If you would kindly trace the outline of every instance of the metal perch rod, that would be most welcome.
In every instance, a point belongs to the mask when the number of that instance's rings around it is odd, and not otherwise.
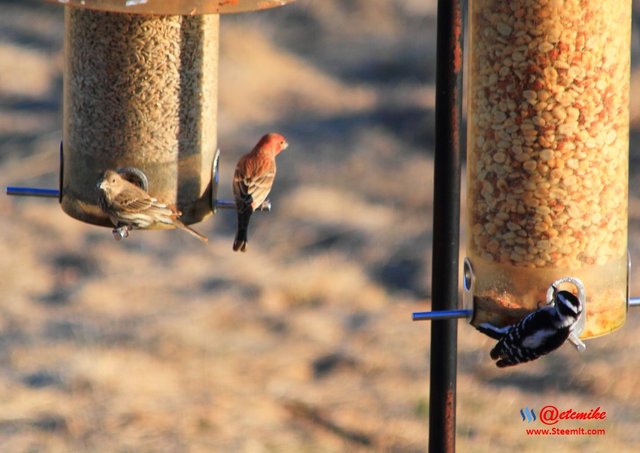
[[[33,188],[29,187],[14,187],[10,186],[6,188],[6,195],[21,196],[43,197],[48,198],[59,198],[60,192],[58,189]]]
[[[58,189],[34,188],[30,187],[18,187],[10,186],[6,188],[6,195],[17,196],[43,197],[46,198],[59,198],[60,192]],[[217,209],[235,209],[236,207],[235,201],[227,200],[216,200],[215,204]],[[261,206],[256,209],[256,211],[269,212],[271,209],[271,204],[268,199]]]
[[[458,319],[472,317],[473,311],[469,309],[461,309],[459,310],[444,310],[420,312],[414,312],[412,315],[412,320],[415,321],[436,320],[447,319]],[[640,307],[640,297],[634,297],[629,299],[628,307]]]
[[[225,200],[216,200],[215,203],[216,209],[236,209],[235,201]],[[257,208],[256,211],[270,212],[271,208],[271,204],[269,200],[267,200]]]
[[[474,311],[466,309],[462,309],[460,310],[445,310],[425,312],[414,312],[411,318],[415,321],[429,320],[444,319],[456,319],[470,317]]]

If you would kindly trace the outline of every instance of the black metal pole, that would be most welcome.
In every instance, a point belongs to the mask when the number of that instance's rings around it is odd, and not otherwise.
[[[434,183],[432,274],[432,310],[454,310],[458,308],[458,269],[460,202],[460,137],[462,97],[463,0],[438,0],[437,23],[436,101]],[[455,448],[456,384],[457,360],[457,319],[433,320],[431,334],[429,436],[429,453],[453,453]]]

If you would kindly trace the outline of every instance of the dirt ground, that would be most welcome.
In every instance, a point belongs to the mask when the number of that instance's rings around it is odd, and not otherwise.
[[[178,231],[134,232],[127,241],[114,242],[109,229],[82,224],[64,214],[55,200],[0,197],[0,452],[260,452],[425,451],[428,438],[429,323],[412,323],[411,312],[430,309],[435,41],[435,0],[300,0],[282,9],[222,17],[218,143],[222,151],[222,197],[229,198],[233,164],[267,131],[280,131],[291,145],[279,158],[279,176],[271,196],[273,212],[253,218],[250,252],[238,255],[231,250],[235,224],[233,212],[222,212],[195,227],[211,238],[206,247]],[[633,452],[640,446],[640,355],[637,351],[640,309],[631,309],[623,329],[590,343],[582,355],[569,346],[536,362],[507,370],[498,370],[487,357],[493,341],[459,321],[457,451]],[[0,186],[57,187],[58,145],[62,135],[63,8],[35,0],[1,1],[0,6]],[[528,436],[524,428],[545,426],[521,420],[520,409],[548,406],[583,411],[599,407],[607,413],[605,421],[566,422],[561,428],[605,428],[605,436]],[[638,138],[640,129],[640,70],[633,70],[630,199],[630,247],[633,263],[640,262],[640,211]],[[631,293],[640,295],[638,271],[632,268]],[[633,35],[634,64],[640,51],[640,33]]]

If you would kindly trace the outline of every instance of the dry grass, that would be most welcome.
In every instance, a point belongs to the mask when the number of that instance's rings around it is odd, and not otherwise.
[[[86,225],[65,216],[53,200],[0,199],[0,451],[282,452],[424,451],[427,440],[429,325],[410,322],[411,311],[428,309],[431,232],[433,61],[423,61],[435,52],[433,2],[299,1],[277,11],[223,18],[219,139],[223,152],[223,196],[228,196],[233,163],[266,130],[285,133],[292,147],[280,156],[279,178],[272,194],[273,213],[254,216],[248,254],[231,252],[234,215],[223,212],[198,227],[212,239],[206,247],[175,231],[135,232],[126,241],[114,242],[108,229]],[[590,343],[582,356],[567,346],[549,357],[513,370],[497,370],[487,357],[491,342],[464,323],[459,323],[458,451],[635,451],[640,439],[636,426],[640,420],[639,359],[634,347],[640,322],[632,310],[624,329]],[[60,118],[61,9],[34,2],[8,3],[0,19],[0,77],[6,74],[14,55],[33,55],[33,91],[28,91],[27,77],[6,83],[0,78],[0,184],[56,186],[55,168]],[[608,414],[606,421],[584,425],[608,429],[603,438],[571,437],[537,438],[526,436],[518,410],[526,405],[538,409],[547,403],[583,411],[600,405]],[[633,260],[638,261],[639,200],[631,185],[631,244]],[[638,172],[631,170],[632,185],[637,183]],[[30,11],[40,26],[25,19]],[[640,288],[632,278],[632,294]]]

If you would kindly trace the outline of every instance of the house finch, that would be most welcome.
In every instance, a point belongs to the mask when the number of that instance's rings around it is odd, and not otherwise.
[[[276,173],[276,156],[283,150],[287,148],[288,144],[282,135],[275,133],[270,133],[263,136],[251,151],[240,159],[236,167],[233,180],[233,191],[236,204],[238,220],[237,231],[232,250],[245,252],[247,245],[247,234],[250,218],[254,211],[264,203],[271,189]]]
[[[152,197],[143,189],[125,179],[118,172],[107,170],[97,185],[100,192],[99,201],[99,206],[109,217],[118,230],[125,226],[125,237],[128,229],[145,229],[159,224],[172,225],[191,234],[204,242],[208,241],[207,237],[200,234],[186,225],[177,218],[182,214],[172,206],[163,203]]]

